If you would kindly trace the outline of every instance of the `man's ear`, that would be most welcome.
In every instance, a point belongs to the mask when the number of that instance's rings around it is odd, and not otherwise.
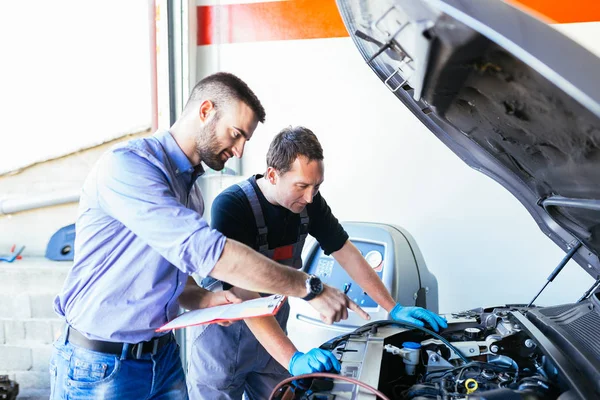
[[[270,184],[276,184],[278,176],[276,171],[275,168],[271,167],[268,167],[266,173],[265,177]]]
[[[210,117],[211,113],[215,110],[214,105],[211,100],[204,100],[201,104],[199,108],[199,116],[200,120],[204,123],[206,123]]]

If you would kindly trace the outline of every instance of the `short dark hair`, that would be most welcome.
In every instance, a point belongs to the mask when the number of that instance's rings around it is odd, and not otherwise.
[[[282,174],[289,171],[297,157],[302,156],[306,157],[309,161],[318,160],[323,160],[323,150],[315,134],[307,128],[300,126],[292,127],[290,126],[280,131],[274,138],[271,143],[266,157],[267,167],[271,167]]]
[[[235,100],[241,101],[248,105],[253,111],[259,122],[264,123],[266,115],[264,108],[258,98],[245,82],[233,74],[224,72],[220,72],[208,76],[199,81],[192,90],[185,107],[192,101],[201,101],[210,100],[213,104],[217,112],[221,106],[228,101]]]

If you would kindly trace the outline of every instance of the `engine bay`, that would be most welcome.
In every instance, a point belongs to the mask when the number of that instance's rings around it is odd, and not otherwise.
[[[516,392],[528,394],[527,398],[557,398],[561,391],[551,382],[556,381],[556,369],[539,349],[535,341],[524,332],[519,324],[510,318],[509,309],[494,309],[491,313],[482,312],[477,316],[475,311],[452,315],[450,328],[440,336],[445,339],[467,359],[462,359],[456,351],[439,339],[433,338],[421,331],[399,332],[386,338],[382,360],[382,372],[377,386],[392,399],[463,398],[476,393],[488,393],[484,398],[505,397]],[[412,352],[417,353],[416,366],[411,365]],[[397,366],[399,361],[404,364],[404,371]],[[481,323],[473,322],[478,318]]]
[[[574,388],[582,384],[567,377],[565,366],[557,366],[556,350],[525,316],[529,309],[524,306],[508,306],[488,309],[478,309],[446,315],[449,327],[439,334],[422,327],[390,321],[377,321],[363,326],[350,334],[340,336],[322,345],[321,348],[331,350],[341,362],[340,378],[327,379],[318,377],[295,382],[294,390],[280,391],[280,399],[359,400],[383,398],[392,400],[399,399],[576,399],[581,398],[581,392]],[[370,389],[358,385],[356,381],[369,385]]]

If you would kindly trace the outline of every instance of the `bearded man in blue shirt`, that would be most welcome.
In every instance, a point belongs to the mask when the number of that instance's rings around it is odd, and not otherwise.
[[[242,156],[245,144],[252,136],[258,123],[265,120],[265,111],[257,97],[244,82],[232,74],[218,73],[201,80],[193,89],[181,116],[169,130],[119,145],[104,154],[87,177],[82,190],[76,226],[75,259],[61,292],[54,301],[55,311],[66,320],[65,332],[55,343],[50,363],[51,399],[187,399],[188,395],[178,348],[172,333],[157,335],[156,329],[175,317],[181,304],[191,309],[241,301],[230,292],[211,293],[199,288],[180,297],[190,274],[209,276],[253,292],[278,293],[307,299],[328,324],[348,317],[348,307],[368,319],[367,314],[338,290],[325,285],[315,286],[307,274],[281,265],[210,228],[202,217],[204,206],[200,191],[194,181],[204,172],[200,162],[215,170],[221,170],[228,158]]]

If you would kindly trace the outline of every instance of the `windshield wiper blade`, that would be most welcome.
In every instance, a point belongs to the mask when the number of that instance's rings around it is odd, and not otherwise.
[[[561,271],[567,263],[574,255],[581,246],[582,244],[581,242],[577,241],[570,250],[565,256],[554,270],[547,279],[547,281],[545,284],[531,301],[527,307],[531,307],[534,302],[551,282],[552,282]]]

